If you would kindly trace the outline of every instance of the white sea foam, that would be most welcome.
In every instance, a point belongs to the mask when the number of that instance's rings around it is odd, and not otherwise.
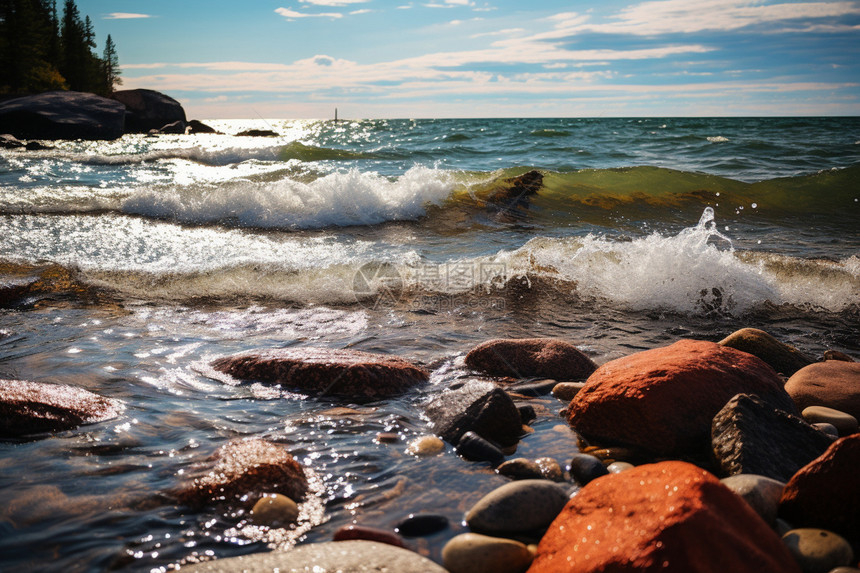
[[[416,165],[394,181],[380,175],[354,169],[333,173],[309,182],[297,181],[289,178],[274,182],[260,182],[244,180],[227,182],[216,185],[202,185],[138,191],[123,202],[122,209],[126,213],[196,224],[226,223],[265,228],[317,228],[331,226],[372,225],[387,221],[412,220],[424,215],[427,204],[440,204],[451,194],[453,184],[450,172]]]
[[[720,143],[727,142],[730,140],[729,139],[723,136],[709,136],[711,137],[707,137],[707,140],[712,143]]]

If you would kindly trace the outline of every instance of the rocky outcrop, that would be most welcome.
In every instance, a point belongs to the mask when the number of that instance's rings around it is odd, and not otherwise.
[[[796,473],[784,488],[779,509],[780,516],[796,527],[809,527],[826,529],[840,534],[856,547],[860,547],[860,482],[860,433],[837,440],[831,445],[826,452]]]
[[[785,384],[785,389],[801,410],[811,406],[823,406],[844,412],[860,420],[860,363],[830,360],[810,365],[796,372]]]
[[[124,133],[125,121],[125,106],[114,100],[88,93],[69,91],[53,91],[0,102],[0,121],[3,131],[21,139],[39,139],[54,140],[58,139],[111,140],[121,137]]]
[[[425,407],[425,413],[432,423],[434,432],[453,445],[458,445],[465,434],[471,431],[485,439],[503,446],[514,445],[522,434],[521,416],[510,396],[500,388],[489,382],[472,380],[458,388],[448,390],[432,399]]]
[[[719,342],[719,344],[752,354],[760,358],[771,366],[777,372],[789,377],[802,368],[814,362],[795,348],[778,340],[766,332],[753,328],[744,328],[733,333]]]
[[[773,406],[796,414],[796,408],[782,387],[782,382],[772,368],[758,358],[747,353],[706,341],[682,340],[670,346],[641,352],[606,363],[593,373],[571,402],[568,411],[568,420],[572,427],[586,439],[600,443],[631,446],[639,450],[659,455],[680,455],[708,451],[712,418],[734,395],[741,393],[756,394]]]
[[[361,540],[351,540],[322,543],[313,543],[299,546],[287,552],[259,553],[207,562],[183,567],[183,572],[194,573],[233,573],[240,571],[247,573],[317,571],[347,573],[366,573],[387,571],[401,573],[446,573],[445,569],[426,558],[414,552],[388,544]]]
[[[0,438],[18,437],[41,433],[73,429],[84,424],[99,422],[117,417],[123,410],[123,405],[119,402],[73,386],[17,380],[0,380]]]
[[[190,120],[187,124],[187,132],[190,134],[215,134],[220,132],[210,126],[205,124],[198,120]]]
[[[560,380],[578,380],[585,379],[597,368],[594,362],[569,342],[551,338],[533,338],[529,339],[496,339],[487,341],[473,348],[466,356],[465,363],[471,369],[493,376],[503,376],[521,378],[539,377]]]
[[[768,571],[799,573],[799,568],[778,537],[746,503],[706,471],[687,463],[671,461],[645,465],[596,479],[572,497],[541,540],[530,573],[573,571],[584,573],[612,571],[686,573],[748,573]]]
[[[151,129],[159,130],[166,125],[179,121],[183,123],[183,133],[186,120],[185,112],[180,103],[174,99],[157,91],[146,89],[134,89],[114,92],[111,97],[115,100],[123,104],[126,110],[125,125],[125,133],[148,133]]]
[[[251,130],[244,130],[234,135],[238,136],[259,137],[276,137],[280,135],[276,132],[271,130],[249,129]]]
[[[719,466],[726,475],[745,474],[757,474],[786,482],[802,467],[823,453],[833,441],[831,437],[799,417],[774,408],[755,396],[741,394],[733,398],[714,416],[712,427],[712,448]]]
[[[286,388],[319,395],[359,398],[381,398],[399,394],[428,379],[428,373],[402,358],[347,349],[336,349],[313,347],[255,351],[218,359],[211,364],[214,369],[240,380],[250,380],[273,384],[280,384]]]
[[[240,499],[256,499],[262,494],[279,493],[295,501],[302,501],[308,490],[308,481],[303,468],[288,452],[284,446],[261,439],[233,440],[220,448],[206,464],[208,471],[196,478],[177,494],[179,501],[193,507],[200,507],[216,501],[234,502]]]

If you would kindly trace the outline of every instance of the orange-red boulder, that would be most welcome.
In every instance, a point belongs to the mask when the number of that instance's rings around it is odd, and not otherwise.
[[[833,443],[826,452],[799,470],[787,483],[780,501],[779,514],[794,527],[809,527],[830,530],[843,536],[856,547],[860,545],[860,474],[860,433],[839,439]]]
[[[210,460],[212,467],[203,475],[193,480],[178,496],[181,502],[193,506],[200,506],[219,501],[232,502],[239,498],[247,497],[253,499],[264,493],[280,493],[296,501],[302,500],[308,491],[308,482],[303,467],[289,454],[284,446],[261,439],[234,440],[220,448]]]
[[[745,502],[706,471],[685,462],[670,461],[639,466],[617,474],[611,474],[592,481],[570,500],[542,538],[534,561],[527,573],[550,573],[574,571],[578,573],[608,572],[715,573],[759,573],[764,572],[799,573],[800,569],[776,534]]]
[[[797,414],[795,406],[782,387],[782,382],[773,369],[757,357],[742,351],[705,341],[681,340],[669,346],[641,352],[605,363],[592,374],[571,402],[568,409],[568,421],[581,436],[593,442],[629,446],[658,455],[683,455],[708,448],[711,423],[714,416],[733,396],[740,393],[755,394],[774,407]]]
[[[860,363],[835,360],[829,360],[825,362],[812,364],[803,368],[790,377],[785,385],[785,389],[801,410],[811,406],[823,406],[842,411],[860,419]]]
[[[307,348],[278,349],[255,351],[219,359],[211,363],[214,369],[241,380],[251,380],[282,385],[287,388],[320,395],[345,396],[359,398],[381,398],[401,393],[415,385],[426,381],[429,377],[426,371],[399,357],[370,353],[347,349]]]
[[[0,437],[15,437],[39,433],[72,429],[80,425],[107,420],[117,416],[124,410],[121,403],[74,386],[17,380],[0,380]]]
[[[578,380],[586,378],[597,368],[593,361],[576,348],[573,344],[562,340],[550,338],[533,338],[529,339],[496,339],[487,341],[478,345],[467,354],[465,362],[469,368],[493,376],[506,376],[519,378],[542,377],[558,380]]]

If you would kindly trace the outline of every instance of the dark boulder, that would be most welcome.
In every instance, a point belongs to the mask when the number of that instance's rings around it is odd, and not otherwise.
[[[275,137],[280,135],[276,132],[269,130],[251,129],[242,131],[236,134],[236,136],[264,137]]]
[[[25,143],[19,140],[11,134],[0,134],[0,148],[7,149],[19,149],[25,147]]]
[[[714,455],[722,471],[727,475],[744,474],[755,474],[786,482],[801,468],[820,455],[831,445],[833,439],[798,416],[791,415],[768,404],[756,396],[740,394],[731,399],[721,411],[714,417],[712,427],[712,444]]]
[[[522,434],[522,425],[519,411],[509,395],[497,386],[489,382],[473,380],[458,388],[446,391],[433,399],[425,406],[425,412],[432,423],[435,433],[456,447],[466,432],[472,431],[483,438],[505,447],[515,444]]]
[[[207,125],[198,120],[190,120],[187,124],[187,132],[190,134],[215,134],[219,132],[210,126]]]
[[[83,424],[99,422],[114,418],[122,412],[123,407],[120,402],[95,394],[81,388],[65,385],[34,382],[18,380],[0,380],[0,438],[18,437],[33,434],[73,429]]]
[[[494,376],[509,376],[519,378],[539,377],[560,380],[577,380],[587,378],[596,368],[595,364],[572,344],[566,341],[550,338],[532,338],[530,339],[496,339],[487,341],[473,348],[466,356],[465,363],[469,368]]]
[[[4,131],[18,138],[53,140],[59,139],[112,140],[121,137],[124,131],[125,107],[119,102],[93,94],[73,91],[54,91],[13,99],[0,103],[0,125]]]
[[[313,347],[256,351],[218,359],[211,364],[214,369],[241,380],[249,380],[282,385],[286,388],[321,395],[340,396],[356,398],[380,398],[399,394],[428,379],[428,373],[402,358],[347,349],[336,349]]]
[[[307,477],[303,468],[288,452],[285,446],[261,439],[234,440],[219,449],[205,464],[204,474],[196,478],[176,495],[181,502],[194,508],[218,501],[232,502],[258,498],[260,494],[280,493],[295,501],[302,501],[309,488]]]
[[[145,89],[115,91],[111,97],[115,100],[122,103],[127,111],[125,133],[147,133],[153,129],[158,130],[167,125],[177,121],[186,122],[185,112],[180,103],[174,99],[157,91]]]

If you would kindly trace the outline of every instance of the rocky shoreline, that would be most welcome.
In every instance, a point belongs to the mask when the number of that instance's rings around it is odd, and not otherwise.
[[[860,487],[855,475],[860,467],[860,364],[845,355],[828,353],[826,361],[816,362],[758,329],[742,329],[718,343],[684,340],[596,365],[570,342],[554,339],[491,340],[479,345],[465,356],[462,376],[421,405],[433,431],[406,444],[406,453],[427,464],[450,444],[462,458],[491,467],[511,481],[483,497],[463,515],[469,529],[446,542],[438,564],[413,551],[413,540],[447,528],[447,518],[427,514],[409,515],[391,531],[354,523],[335,531],[331,542],[300,545],[293,550],[181,565],[189,571],[298,570],[313,566],[342,571],[381,571],[397,562],[397,571],[540,573],[555,571],[678,571],[691,572],[799,571],[817,573],[857,571],[860,551]],[[232,441],[198,464],[197,470],[163,499],[190,508],[227,507],[249,527],[284,531],[294,539],[323,521],[324,500],[314,468],[301,465],[284,445],[253,437]],[[239,354],[214,360],[211,374],[226,383],[265,383],[361,401],[404,392],[427,381],[428,370],[397,357],[346,350],[307,348]],[[0,380],[0,430],[4,439],[36,438],[122,415],[124,405],[69,386]],[[529,401],[552,393],[564,407],[560,413],[581,440],[570,444],[571,460],[513,457],[519,438],[534,431],[528,424],[551,413],[536,410]],[[398,440],[379,433],[378,442]]]

